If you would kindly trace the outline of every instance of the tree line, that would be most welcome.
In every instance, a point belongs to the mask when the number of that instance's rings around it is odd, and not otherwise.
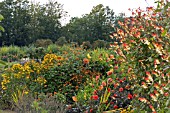
[[[5,32],[1,31],[0,32],[1,33],[0,40],[0,46],[7,45],[14,45],[23,46],[28,45],[35,42],[38,39],[49,39],[53,41],[54,42],[61,37],[65,37],[68,42],[77,42],[81,44],[85,41],[93,42],[97,40],[101,40],[110,41],[109,34],[111,34],[114,30],[114,29],[113,25],[118,27],[117,20],[124,19],[124,15],[115,15],[115,12],[107,6],[104,6],[101,4],[94,6],[92,10],[87,14],[85,14],[80,17],[75,17],[71,18],[70,22],[62,27],[61,23],[61,19],[65,17],[68,13],[63,9],[63,5],[54,0],[53,1],[49,0],[46,4],[34,3],[27,0],[5,0],[1,2],[0,3],[0,14],[2,14],[4,18],[1,22],[1,26],[3,26]]]

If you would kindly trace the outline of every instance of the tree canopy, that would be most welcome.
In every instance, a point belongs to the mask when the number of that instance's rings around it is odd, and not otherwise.
[[[72,42],[77,42],[81,44],[85,41],[90,41],[90,44],[91,43],[97,40],[101,40],[110,41],[109,34],[113,32],[115,30],[112,26],[113,24],[117,26],[119,25],[117,24],[116,24],[118,19],[122,19],[125,17],[121,16],[116,16],[114,11],[107,6],[104,6],[101,4],[94,6],[92,10],[87,14],[82,15],[82,17],[73,17],[67,25],[63,26],[62,27],[61,22],[60,20],[67,15],[67,12],[63,10],[63,5],[54,0],[53,1],[49,0],[49,2],[45,4],[34,3],[27,0],[5,0],[1,2],[0,3],[0,12],[4,17],[5,18],[1,23],[5,30],[5,32],[2,32],[2,35],[0,39],[0,46],[5,45],[16,45],[21,46],[28,45],[35,42],[38,39],[50,39],[54,42],[55,42],[61,37],[66,37],[66,40]]]

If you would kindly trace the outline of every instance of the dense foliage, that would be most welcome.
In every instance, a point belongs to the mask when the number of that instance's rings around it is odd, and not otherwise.
[[[0,3],[0,12],[4,17],[5,18],[1,23],[5,30],[5,32],[2,32],[2,35],[0,39],[0,46],[5,45],[11,45],[11,44],[20,46],[29,45],[30,43],[34,43],[37,39],[50,39],[54,42],[55,42],[61,37],[65,37],[67,42],[78,42],[78,44],[82,44],[85,41],[90,41],[91,43],[96,40],[100,40],[111,41],[110,37],[109,39],[109,34],[114,30],[111,26],[115,23],[115,25],[118,25],[116,20],[124,17],[122,16],[115,16],[113,10],[112,10],[107,6],[105,7],[101,4],[98,5],[94,7],[93,8],[89,14],[83,15],[81,16],[83,17],[73,17],[68,24],[63,26],[61,25],[61,21],[66,17],[67,13],[63,8],[61,4],[54,0],[55,1],[50,1],[45,4],[34,3],[27,0],[5,0],[1,2]]]
[[[11,108],[18,112],[41,112],[45,113],[50,112],[82,113],[136,113],[140,112],[147,113],[168,113],[170,110],[170,42],[170,2],[166,1],[157,1],[157,8],[147,7],[146,10],[139,9],[129,9],[132,13],[132,17],[120,18],[124,16],[122,14],[117,21],[109,14],[114,14],[108,7],[104,8],[101,4],[95,7],[90,14],[85,15],[81,18],[74,18],[73,21],[61,29],[69,32],[59,38],[53,44],[53,39],[42,38],[37,40],[34,45],[22,47],[14,46],[4,46],[0,48],[0,58],[5,62],[4,65],[0,65],[0,105],[0,109]],[[115,40],[111,43],[107,43],[106,40],[101,40],[106,34]],[[83,30],[85,30],[92,33],[91,38],[87,39],[85,38],[87,34],[83,33]],[[80,47],[77,43],[68,43],[70,39],[83,43]],[[115,28],[107,28],[106,24],[110,25],[113,21],[115,25]],[[88,25],[80,26],[83,22],[88,22]],[[79,38],[78,39],[68,38],[68,36]],[[94,21],[96,18],[103,21]],[[94,33],[91,28],[97,29]],[[106,32],[110,30],[114,31],[112,33]],[[78,27],[82,27],[83,29],[75,29]],[[101,29],[102,25],[106,30]],[[111,45],[106,48],[107,44]],[[110,12],[107,14],[103,13],[105,12]],[[104,33],[99,33],[100,30]],[[86,20],[92,20],[89,22]]]

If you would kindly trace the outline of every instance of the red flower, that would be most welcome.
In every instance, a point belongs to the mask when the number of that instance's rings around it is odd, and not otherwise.
[[[116,105],[114,105],[114,109],[117,109],[119,107]]]
[[[108,71],[107,74],[109,76],[113,74],[113,71]]]
[[[114,104],[114,102],[110,102],[110,104]]]
[[[122,81],[124,80],[119,80],[120,83],[124,82]]]
[[[112,78],[108,78],[107,82],[108,80],[108,83],[110,83],[114,80]]]
[[[118,66],[114,66],[114,69],[117,70],[118,68]]]
[[[159,87],[157,83],[155,83],[154,86],[156,89],[159,89]]]
[[[98,100],[99,96],[98,98],[98,95],[93,95],[92,98],[94,100]]]
[[[117,97],[117,94],[114,94],[114,97]]]
[[[146,71],[146,75],[150,76],[150,72],[148,71]]]
[[[108,88],[108,92],[112,91],[111,90],[111,88]]]
[[[154,90],[154,94],[157,96],[159,96],[159,92],[158,94],[157,90]]]
[[[118,33],[119,35],[123,35],[124,33],[124,31],[120,29],[118,29]]]
[[[96,76],[96,81],[98,81],[100,77],[101,76]]]
[[[138,38],[142,35],[141,34],[139,31],[135,34],[133,35],[137,38]]]
[[[151,105],[149,105],[150,109],[154,112],[155,112],[155,110],[153,106]]]
[[[154,100],[152,101],[157,101],[157,99],[155,95],[154,94],[150,94],[150,97]]]
[[[132,16],[133,15],[136,13],[132,12]]]
[[[96,89],[93,93],[95,96],[97,94],[97,90]]]
[[[142,102],[147,103],[149,101],[145,98],[141,97],[137,99]]]
[[[134,97],[130,94],[128,94],[128,99],[132,99]]]
[[[106,86],[106,82],[104,81],[102,81],[102,85],[105,86]]]
[[[121,88],[119,88],[119,91],[122,92],[124,90],[121,86]]]
[[[147,82],[151,82],[149,80],[149,77],[145,77],[145,81]]]
[[[92,107],[90,110],[90,113],[94,112],[93,111]]]
[[[167,96],[169,95],[167,91],[165,94],[164,92],[164,96],[169,97]]]
[[[117,84],[116,82],[114,85],[114,88],[118,88],[116,87],[119,86],[118,82]]]
[[[152,36],[155,37],[158,35],[156,33],[152,33]]]
[[[125,82],[126,78],[126,77],[124,77],[123,79]]]

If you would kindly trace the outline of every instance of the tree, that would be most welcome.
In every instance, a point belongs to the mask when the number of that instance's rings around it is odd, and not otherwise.
[[[66,13],[63,9],[61,3],[60,5],[57,1],[53,0],[55,1],[51,1],[49,0],[49,2],[41,7],[40,10],[43,12],[41,16],[38,20],[39,21],[39,25],[44,27],[44,31],[40,36],[40,37],[45,39],[48,38],[54,41],[55,41],[61,36],[61,32],[60,30],[61,28],[61,24],[60,20]]]
[[[70,23],[66,25],[63,29],[64,29],[64,33],[66,32],[69,34],[64,34],[65,37],[69,40],[73,41],[77,41],[81,44],[84,41],[88,41],[92,42],[99,39],[106,40],[110,39],[108,38],[109,34],[113,31],[113,27],[112,29],[111,24],[113,24],[115,17],[114,19],[114,14],[113,10],[112,10],[108,7],[109,6],[105,7],[101,4],[98,5],[94,7],[93,8],[89,14],[82,15],[82,17],[81,18],[75,17],[70,20]]]
[[[63,9],[61,4],[55,1],[49,0],[48,4],[44,4],[40,5],[40,4],[29,3],[28,0],[5,0],[2,2],[0,2],[0,13],[2,13],[6,19],[2,23],[2,24],[6,30],[2,35],[3,38],[0,39],[0,46],[4,44],[9,45],[13,44],[21,46],[25,45],[29,45],[30,43],[34,42],[38,39],[47,39],[47,38],[52,40],[55,41],[61,36],[61,24],[60,19],[66,14]]]
[[[28,3],[30,3],[26,0],[5,0],[2,2],[0,2],[0,9],[1,13],[5,18],[5,19],[2,23],[3,27],[5,28],[5,32],[3,33],[2,34],[1,42],[0,45],[4,44],[7,45],[14,44],[19,45],[23,45],[28,41],[28,37],[26,25],[29,21],[29,17],[30,18],[27,12],[28,12]]]

